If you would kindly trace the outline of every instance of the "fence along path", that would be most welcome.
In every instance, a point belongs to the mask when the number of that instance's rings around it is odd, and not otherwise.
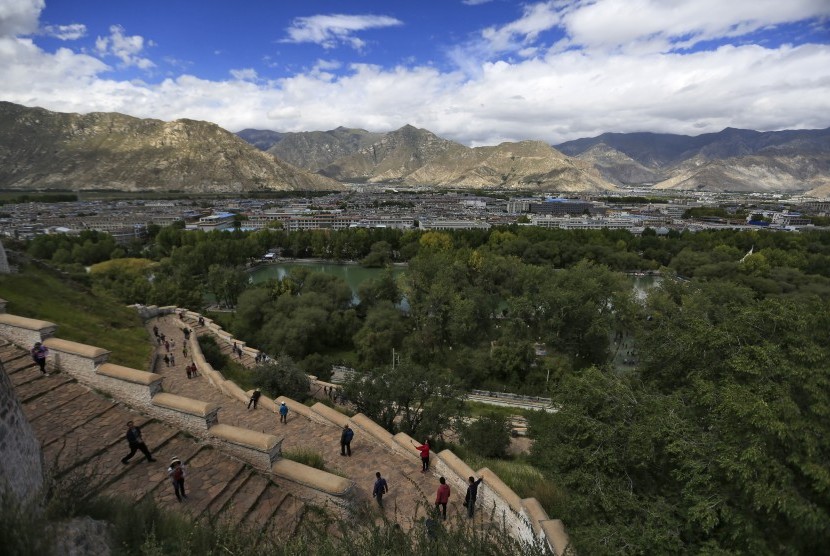
[[[422,474],[418,452],[412,447],[412,457],[406,457],[389,449],[376,439],[353,424],[355,435],[351,445],[353,457],[341,457],[339,441],[342,427],[333,423],[327,424],[311,420],[289,407],[288,424],[280,424],[278,414],[261,406],[255,410],[248,410],[245,402],[226,396],[203,376],[187,379],[185,367],[191,360],[183,357],[184,336],[182,329],[186,326],[198,335],[211,334],[211,330],[201,326],[193,319],[182,319],[173,313],[148,320],[146,325],[151,336],[153,326],[157,326],[160,333],[175,340],[175,365],[167,367],[162,359],[166,352],[163,345],[156,348],[156,372],[164,377],[164,391],[220,404],[220,422],[284,437],[282,452],[309,450],[322,456],[327,471],[349,478],[355,483],[356,502],[372,502],[371,493],[377,470],[388,480],[390,492],[384,497],[385,515],[407,529],[424,516],[427,509],[432,508],[439,477],[431,472]],[[231,347],[223,340],[217,339],[224,352],[247,367],[253,367],[255,362],[247,353],[240,359],[231,353]],[[463,514],[463,493],[455,492],[450,500],[447,513]]]
[[[107,494],[134,500],[152,498],[160,505],[196,517],[216,516],[234,525],[242,525],[283,537],[292,535],[303,519],[305,508],[303,488],[254,470],[249,466],[161,422],[146,417],[92,391],[64,373],[43,376],[26,351],[0,338],[0,371],[7,373],[36,436],[41,444],[47,469],[56,476],[83,482],[84,492]],[[147,462],[139,451],[126,466],[119,461],[129,452],[125,439],[126,423],[131,420],[142,428],[142,435],[157,462]],[[166,471],[172,456],[180,458],[187,467],[186,485],[188,500],[180,504],[176,499]]]

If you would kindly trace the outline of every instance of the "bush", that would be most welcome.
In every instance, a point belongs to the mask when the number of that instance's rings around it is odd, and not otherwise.
[[[328,381],[332,375],[332,363],[330,359],[318,353],[312,353],[302,360],[299,364],[303,371],[308,374],[316,376],[321,380]]]
[[[461,432],[461,442],[480,456],[497,458],[506,456],[510,441],[510,427],[506,416],[490,413],[482,416],[468,425],[464,426]]]
[[[215,338],[209,335],[200,335],[197,339],[203,354],[207,362],[215,369],[220,371],[228,365],[228,356],[222,352],[215,339]]]
[[[306,373],[288,356],[281,356],[276,359],[257,366],[253,369],[253,383],[266,394],[274,398],[281,395],[301,402],[309,396],[310,381]]]

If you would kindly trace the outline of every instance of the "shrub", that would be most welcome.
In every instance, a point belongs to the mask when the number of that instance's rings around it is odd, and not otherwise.
[[[461,442],[476,453],[484,457],[505,457],[510,443],[510,428],[506,417],[493,413],[488,413],[469,424],[464,426],[461,432]]]
[[[301,402],[309,395],[310,381],[308,377],[289,356],[280,356],[275,360],[269,361],[254,368],[253,373],[253,383],[271,397],[285,396]]]
[[[215,339],[209,335],[200,335],[197,339],[203,354],[207,362],[216,370],[223,370],[228,364],[228,356],[222,352]]]

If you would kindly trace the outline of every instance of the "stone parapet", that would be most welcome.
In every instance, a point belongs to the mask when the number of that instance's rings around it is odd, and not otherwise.
[[[394,435],[393,440],[396,446],[396,451],[410,458],[420,461],[420,452],[414,448],[417,445],[421,445],[415,439],[406,433],[400,432]],[[431,465],[438,456],[437,453],[431,451],[430,454]]]
[[[168,422],[172,422],[184,430],[198,437],[204,437],[206,431],[218,423],[218,413],[220,408],[218,404],[198,400],[168,393],[159,393],[152,400],[154,412]]]
[[[161,392],[163,376],[157,374],[108,363],[104,363],[98,366],[94,375],[84,377],[88,385],[97,388],[120,400],[124,401],[129,405],[142,408],[148,408],[154,396]]]
[[[99,380],[96,373],[97,367],[105,363],[110,353],[105,349],[76,342],[54,338],[49,338],[42,343],[50,350],[54,368],[60,371],[69,373],[78,381],[91,386],[95,386]]]
[[[226,394],[235,399],[244,403],[249,403],[250,395],[240,388],[237,384],[230,380],[225,380],[223,384],[223,390]]]
[[[283,458],[274,464],[271,469],[274,474],[285,479],[314,489],[333,496],[342,497],[348,494],[354,484],[351,480]]]
[[[395,441],[395,439],[391,433],[362,413],[358,413],[351,418],[351,422],[358,427],[374,438],[390,450],[398,453],[406,457],[411,454]]]
[[[479,489],[479,499],[483,509],[493,512],[498,520],[503,522],[507,527],[516,532],[518,537],[528,542],[533,541],[535,537],[530,520],[525,513],[520,497],[493,472],[488,468],[483,468],[478,471],[478,476],[484,479]]]
[[[313,411],[322,417],[327,421],[342,427],[347,424],[351,424],[351,419],[347,416],[330,407],[329,407],[322,403],[318,402],[311,407]]]
[[[312,421],[323,424],[327,424],[331,423],[311,408],[299,402],[284,396],[279,396],[274,401],[277,405],[282,402],[286,403],[289,409],[289,418],[291,418],[291,413],[293,412],[302,415]]]
[[[561,556],[572,551],[568,550],[570,546],[570,541],[562,521],[558,519],[552,519],[541,522],[541,527],[544,532],[545,537],[552,551],[555,556]]]
[[[210,428],[208,432],[212,439],[222,442],[216,444],[233,453],[241,459],[250,463],[259,469],[269,471],[281,455],[281,446],[283,439],[275,436],[225,424],[217,424]]]
[[[526,514],[530,520],[531,525],[536,536],[540,538],[544,536],[544,533],[541,526],[542,522],[549,520],[549,516],[536,498],[526,498],[521,500],[522,505]]]
[[[41,342],[48,338],[52,337],[57,329],[57,325],[51,322],[4,313],[5,309],[0,314],[0,336],[14,344],[27,350],[31,349],[36,342]]]
[[[447,449],[440,452],[436,461],[431,465],[437,473],[445,478],[453,488],[463,496],[466,490],[468,484],[468,478],[475,475],[474,470],[450,450]]]

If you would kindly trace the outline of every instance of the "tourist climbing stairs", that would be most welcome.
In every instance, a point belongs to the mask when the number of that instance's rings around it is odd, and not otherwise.
[[[164,423],[144,416],[79,384],[67,374],[58,372],[44,377],[26,351],[0,339],[0,363],[12,382],[25,414],[41,444],[47,472],[81,494],[104,494],[135,500],[152,499],[159,505],[195,517],[215,517],[235,526],[286,536],[293,534],[303,519],[306,505],[301,487],[253,469],[248,465]],[[148,463],[139,451],[126,465],[120,461],[129,452],[125,439],[126,423],[131,420],[141,428],[143,437],[156,461]],[[181,503],[177,501],[166,471],[172,457],[178,457],[187,466],[186,487],[188,499]]]

